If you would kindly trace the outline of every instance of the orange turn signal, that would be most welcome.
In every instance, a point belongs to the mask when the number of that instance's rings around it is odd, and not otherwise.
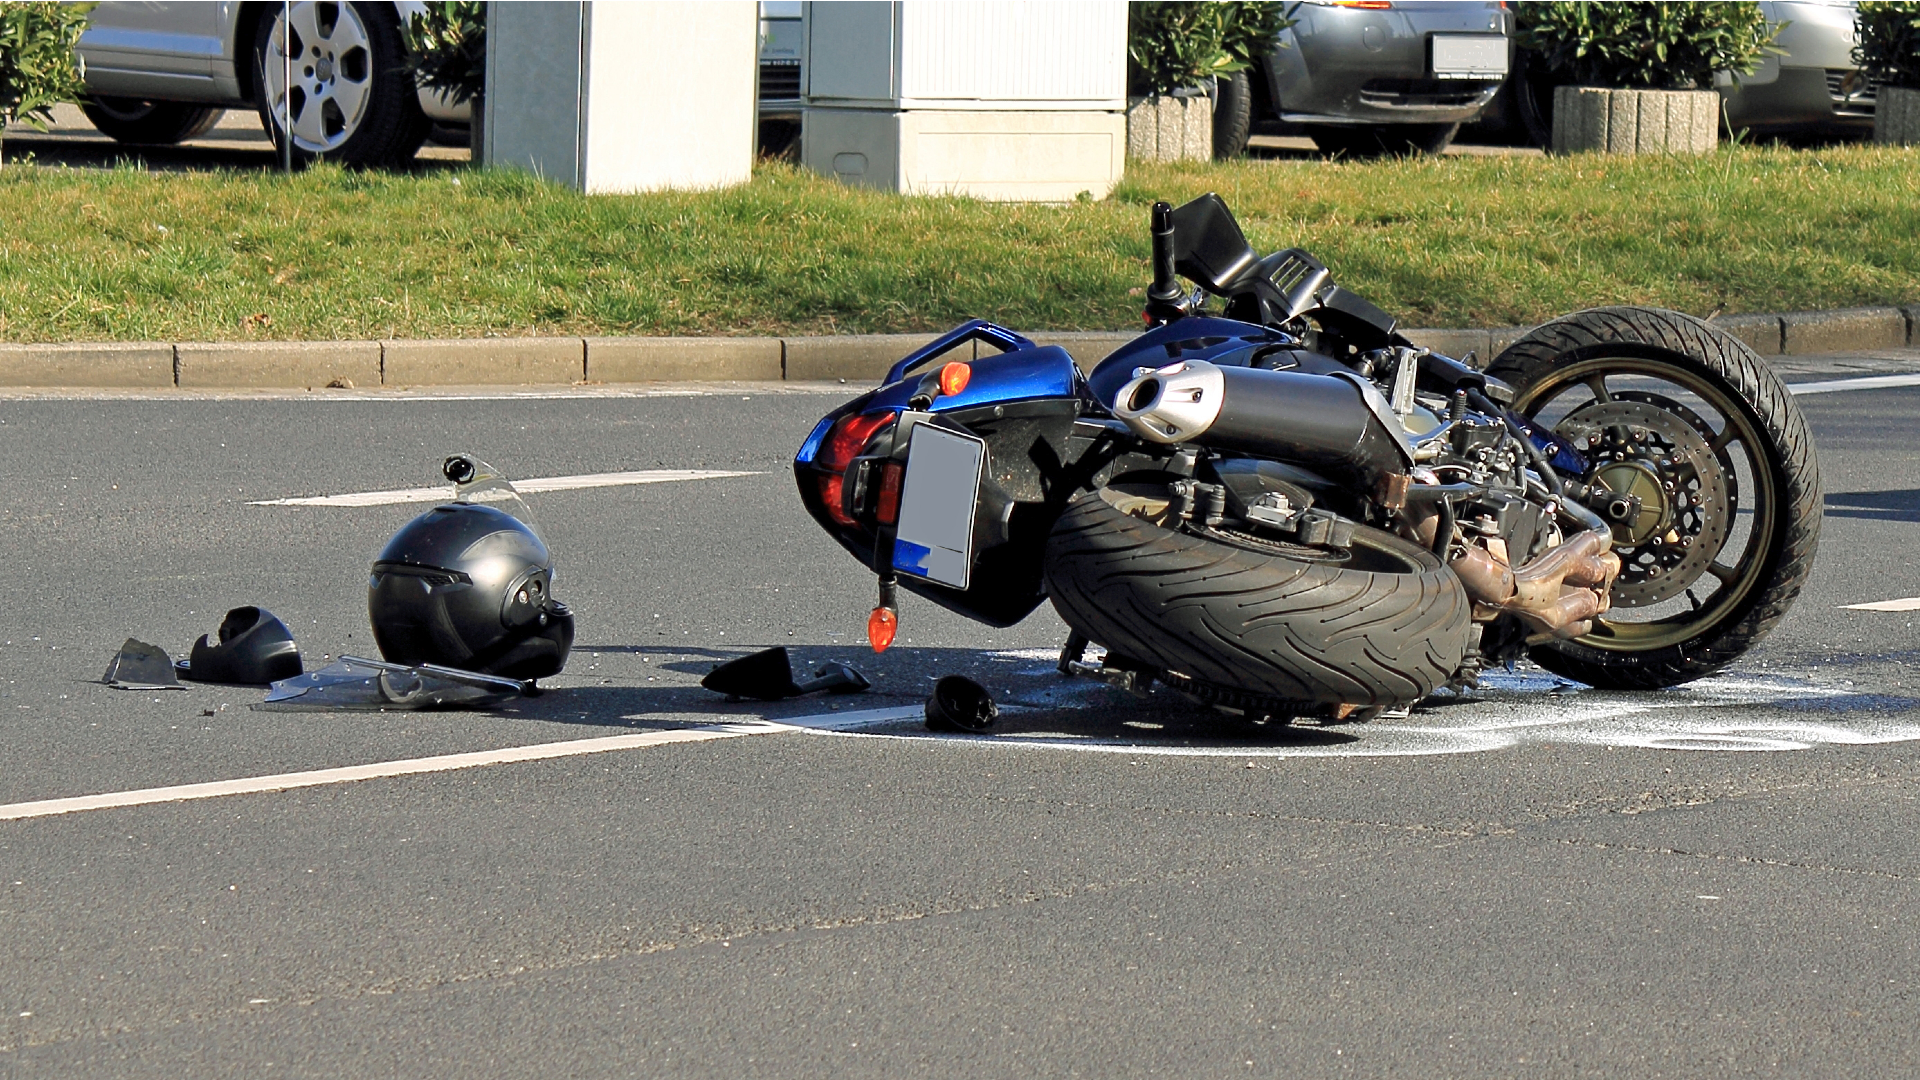
[[[884,652],[893,642],[897,631],[898,619],[894,610],[883,606],[875,608],[870,614],[867,624],[867,633],[871,646],[876,653]]]
[[[955,361],[944,364],[939,376],[939,387],[942,396],[952,396],[960,394],[969,384],[971,373],[970,365],[964,362]]]

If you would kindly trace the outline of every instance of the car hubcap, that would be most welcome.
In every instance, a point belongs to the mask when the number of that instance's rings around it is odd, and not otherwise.
[[[277,7],[269,45],[263,57],[264,79],[276,128],[291,132],[294,146],[305,152],[320,154],[336,149],[353,136],[365,117],[372,88],[373,66],[369,34],[356,11],[348,4],[307,2],[292,4],[290,34],[286,12]]]

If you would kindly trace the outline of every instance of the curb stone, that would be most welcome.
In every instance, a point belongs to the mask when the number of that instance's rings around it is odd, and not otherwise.
[[[382,353],[380,343],[368,341],[325,342],[185,343],[173,346],[175,385],[185,388],[318,388],[336,381],[346,381],[359,388],[381,385]]]
[[[0,344],[0,386],[100,388],[320,388],[339,379],[357,386],[522,385],[672,381],[874,381],[900,358],[934,339],[932,333],[791,337],[558,337],[308,342]],[[1920,345],[1920,304],[1810,312],[1716,316],[1709,321],[1766,357],[1855,352]],[[1459,358],[1471,353],[1482,367],[1531,328],[1525,326],[1457,329],[1414,328],[1401,331],[1416,343]],[[1136,335],[1121,330],[1026,333],[1037,344],[1062,346],[1086,370]]]
[[[155,343],[47,344],[43,345],[0,345],[0,386],[48,386],[79,385],[106,387],[169,387],[177,385],[174,345]]]

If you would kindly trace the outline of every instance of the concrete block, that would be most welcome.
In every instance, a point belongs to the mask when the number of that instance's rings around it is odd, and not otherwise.
[[[184,343],[176,346],[178,386],[198,388],[298,387],[319,388],[337,380],[349,381],[361,389],[381,384],[381,346],[377,341],[337,341],[331,342]]]
[[[1427,348],[1452,358],[1464,360],[1470,352],[1474,355],[1474,366],[1484,368],[1492,356],[1489,331],[1482,329],[1423,329],[1400,329],[1400,333],[1418,346]]]
[[[1746,314],[1742,315],[1724,315],[1708,320],[1710,324],[1736,337],[1762,356],[1776,356],[1782,352],[1782,329],[1780,316],[1770,314]]]
[[[1038,332],[1024,334],[1039,345],[1057,345],[1066,349],[1083,372],[1089,371],[1107,356],[1139,336],[1131,332],[1077,331],[1073,332]],[[989,347],[980,346],[979,353],[988,353],[992,351]]]
[[[985,200],[1071,202],[1084,192],[1097,199],[1108,196],[1124,172],[1126,123],[1121,112],[929,110],[889,112],[861,109],[809,107],[803,120],[802,165],[850,184],[922,195],[962,195]]]
[[[585,379],[585,340],[576,337],[528,338],[452,340],[409,340],[380,342],[384,355],[384,384],[391,385],[571,384]]]
[[[1876,94],[1873,137],[1875,142],[1890,145],[1909,145],[1920,144],[1920,89],[1900,87],[1878,87]]]
[[[1127,155],[1129,159],[1160,162],[1187,161],[1208,161],[1212,160],[1213,100],[1203,95],[1181,96],[1156,95],[1129,98],[1126,115]]]
[[[934,340],[937,335],[925,334],[900,335],[860,335],[789,338],[784,341],[786,378],[791,381],[827,381],[844,379],[849,382],[877,383],[893,364],[908,354]]]
[[[1698,154],[1711,152],[1717,146],[1721,97],[1713,90],[1644,90],[1565,86],[1554,91],[1553,153],[1601,152],[1612,154]]]
[[[778,381],[783,378],[782,343],[779,338],[749,338],[593,337],[585,339],[585,371],[589,381],[610,383],[656,381],[736,380],[745,381]]]
[[[104,343],[96,344],[0,344],[0,385],[63,387],[170,387],[174,385],[174,349],[170,343]]]
[[[1784,353],[1788,355],[1844,352],[1906,346],[1908,338],[1907,318],[1900,309],[1891,307],[1872,307],[1820,312],[1789,313],[1782,316]]]

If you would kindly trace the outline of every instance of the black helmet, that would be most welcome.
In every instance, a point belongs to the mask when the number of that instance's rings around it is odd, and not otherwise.
[[[552,562],[547,547],[529,526],[512,515],[484,504],[460,502],[439,506],[412,520],[392,537],[373,564],[369,588],[369,612],[376,644],[386,661],[404,664],[430,663],[519,679],[533,679],[557,674],[563,667],[575,633],[570,609],[552,597]]]

